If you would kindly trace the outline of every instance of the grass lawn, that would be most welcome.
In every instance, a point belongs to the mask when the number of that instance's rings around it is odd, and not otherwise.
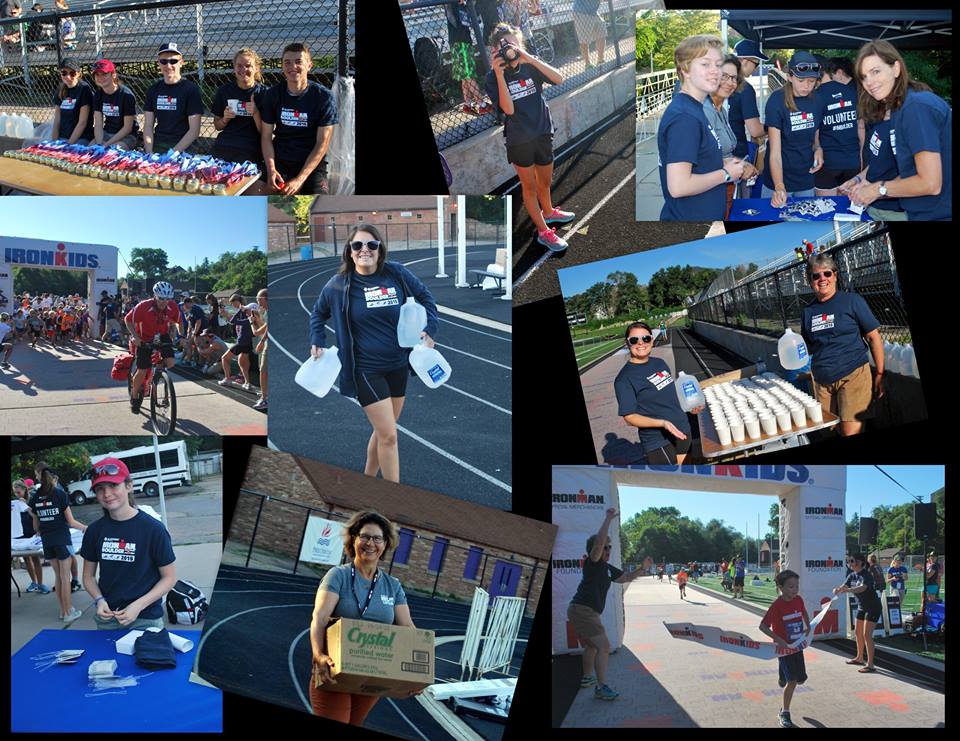
[[[623,344],[622,339],[615,339],[603,343],[593,344],[577,348],[576,353],[576,358],[578,370],[593,361],[603,356]]]

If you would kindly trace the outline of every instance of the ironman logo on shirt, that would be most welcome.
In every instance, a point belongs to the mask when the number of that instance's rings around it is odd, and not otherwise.
[[[364,290],[365,303],[367,308],[375,308],[387,306],[398,305],[397,289],[394,287],[365,287]]]
[[[299,111],[295,109],[281,108],[280,122],[284,125],[294,127],[308,127],[309,123],[307,111]]]
[[[829,329],[834,327],[834,314],[822,314],[812,316],[811,329],[812,332],[816,332],[822,330]]]
[[[647,377],[647,380],[659,391],[673,382],[671,374],[668,369],[663,371],[658,371]]]
[[[104,102],[102,108],[102,112],[105,117],[120,117],[120,106],[106,102]]]
[[[508,90],[512,100],[515,100],[535,94],[537,90],[532,78],[513,80],[508,83]]]
[[[136,544],[125,540],[121,538],[115,538],[107,537],[103,539],[101,550],[101,560],[111,561],[134,562],[136,555]]]
[[[177,111],[177,98],[172,96],[164,95],[158,95],[156,102],[156,109],[166,111]]]
[[[797,131],[814,128],[816,127],[816,119],[813,113],[802,111],[790,112],[790,117],[791,131]]]

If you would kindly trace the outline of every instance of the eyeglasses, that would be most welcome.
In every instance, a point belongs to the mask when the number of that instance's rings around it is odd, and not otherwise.
[[[802,62],[791,66],[790,69],[797,72],[819,72],[821,67],[820,63],[810,63]]]
[[[163,59],[159,59],[157,64],[164,65],[174,65],[179,63],[183,60],[179,58],[167,58]]]
[[[98,466],[93,469],[94,476],[99,476],[106,475],[110,476],[117,475],[120,471],[119,465],[113,464],[106,464],[102,466]]]
[[[60,73],[62,77],[72,77],[77,75],[78,73],[77,71],[68,69],[63,69]]]
[[[819,280],[821,277],[830,278],[834,275],[834,271],[830,270],[823,270],[825,271],[812,273],[811,276],[812,280]]]
[[[644,335],[642,336],[635,336],[629,337],[627,341],[631,345],[635,345],[641,341],[645,344],[649,344],[652,340],[652,335]]]
[[[350,243],[351,250],[358,253],[365,245],[369,251],[376,251],[381,247],[381,242],[377,240],[371,240],[366,242],[360,241],[355,241]]]
[[[365,542],[372,542],[377,545],[381,545],[384,541],[384,537],[377,535],[359,534],[357,537],[360,541]]]
[[[608,551],[612,549],[612,547],[611,545],[607,545],[603,547],[605,551]]]
[[[737,79],[737,75],[721,74],[721,82],[735,82]]]

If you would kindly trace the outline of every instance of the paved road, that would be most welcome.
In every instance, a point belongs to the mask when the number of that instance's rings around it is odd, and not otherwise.
[[[426,282],[438,304],[441,319],[436,346],[453,367],[450,381],[436,390],[427,389],[417,377],[409,378],[405,405],[399,423],[401,482],[464,499],[505,509],[511,507],[512,337],[510,302],[477,289],[453,288],[455,265],[452,257],[447,258],[445,270],[451,277],[437,280],[436,250],[411,250],[391,253],[391,259],[401,261]],[[277,449],[355,470],[363,470],[371,426],[356,403],[333,390],[322,401],[293,383],[294,374],[309,352],[309,313],[322,287],[338,268],[339,256],[270,267],[271,314],[270,337],[276,351],[271,351],[270,444]],[[484,268],[495,259],[496,245],[478,245],[467,250],[467,269]],[[328,344],[339,344],[331,329]]]
[[[12,368],[0,371],[0,413],[3,419],[3,430],[16,434],[88,434],[92,433],[140,435],[153,433],[148,403],[144,404],[139,415],[131,414],[125,382],[112,381],[110,374],[113,359],[122,352],[120,347],[98,342],[71,343],[67,348],[53,348],[46,343],[34,349],[22,342],[17,344],[11,357]],[[209,435],[265,435],[267,430],[266,415],[250,408],[256,397],[239,391],[220,389],[214,382],[183,371],[195,380],[173,373],[178,410],[177,431],[186,434]]]

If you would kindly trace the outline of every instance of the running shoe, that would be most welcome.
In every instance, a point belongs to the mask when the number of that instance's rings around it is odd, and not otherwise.
[[[25,591],[29,593],[39,591],[39,587],[35,582],[31,582]]]
[[[268,405],[266,400],[261,397],[257,401],[253,406],[253,409],[260,410],[266,410]]]
[[[494,111],[493,104],[485,102],[476,106],[476,111],[477,115],[485,115]]]
[[[225,378],[218,381],[218,385],[223,386],[227,386],[231,385],[231,381],[229,378]]]
[[[246,391],[251,391],[253,386],[249,383],[244,382],[241,386],[242,389]]]
[[[567,212],[555,207],[549,212],[542,212],[545,223],[549,224],[554,223],[567,223],[574,220],[576,214],[572,212]]]
[[[566,250],[568,246],[567,242],[557,234],[555,228],[552,228],[538,233],[537,242],[546,247],[553,252],[562,252]]]
[[[65,622],[71,622],[81,617],[83,613],[75,608],[71,608],[71,611],[65,615],[61,619]]]
[[[131,407],[131,412],[139,415],[142,403],[142,398],[138,398],[136,399],[131,399],[130,403]]]
[[[1,364],[0,362],[0,367],[3,367],[4,369],[8,369],[10,368],[10,364],[7,362],[2,362]]]
[[[71,583],[71,591],[74,592],[81,591],[83,588],[79,581],[74,578]]]
[[[580,681],[580,687],[583,688],[589,687],[597,684],[597,680],[595,676],[590,675],[588,676],[583,676]]]
[[[48,594],[52,592],[51,588],[43,584],[37,584],[37,590],[42,594]]]
[[[793,724],[791,720],[789,711],[781,711],[779,714],[779,726],[786,728],[796,728],[797,726]]]
[[[596,686],[594,694],[595,699],[610,700],[615,700],[620,694],[613,690],[608,686],[604,684]]]

